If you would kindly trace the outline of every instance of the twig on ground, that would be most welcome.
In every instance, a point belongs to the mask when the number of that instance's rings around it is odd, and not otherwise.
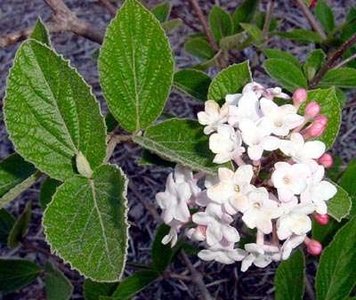
[[[352,55],[346,59],[342,61],[334,67],[336,69],[341,67],[352,61],[356,59],[356,53]]]
[[[191,262],[187,255],[184,251],[181,251],[181,256],[183,260],[187,266],[191,274],[193,280],[199,289],[204,300],[213,300],[213,299],[204,282],[202,278],[202,277],[201,273],[197,271]]]
[[[353,46],[356,42],[356,34],[354,34],[351,38],[344,42],[339,48],[329,55],[329,57],[325,63],[310,82],[310,84],[309,84],[311,88],[315,88],[329,69],[333,68],[337,62],[348,49]]]
[[[305,3],[304,0],[296,0],[296,1],[298,5],[301,9],[304,15],[308,21],[313,30],[317,32],[324,41],[327,37],[319,22],[318,22]]]
[[[117,11],[117,8],[108,0],[98,0],[108,11],[112,16],[115,16]]]

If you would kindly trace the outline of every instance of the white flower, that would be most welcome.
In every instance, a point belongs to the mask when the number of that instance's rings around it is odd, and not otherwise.
[[[337,188],[331,183],[321,179],[323,179],[325,171],[323,166],[317,165],[317,166],[308,181],[308,185],[305,191],[301,194],[300,199],[302,203],[314,203],[316,207],[316,212],[320,214],[327,214],[327,206],[325,202],[332,198],[337,192]]]
[[[184,167],[180,165],[176,165],[174,173],[174,177],[175,181],[177,184],[182,183],[187,183],[189,186],[192,196],[196,197],[201,191],[197,184],[197,180],[194,179],[193,173],[191,169],[187,167]]]
[[[312,213],[315,209],[315,206],[311,204],[297,204],[297,199],[293,204],[289,203],[282,206],[286,210],[282,216],[278,219],[277,224],[277,234],[279,239],[283,240],[288,238],[294,234],[297,235],[304,235],[310,231],[312,223],[310,218],[308,215]]]
[[[320,141],[310,141],[304,142],[303,136],[299,133],[292,133],[289,140],[283,140],[280,145],[280,149],[285,155],[290,156],[297,162],[305,162],[307,163],[314,159],[319,159],[325,151],[325,144]]]
[[[246,244],[245,247],[246,253],[248,253],[242,261],[241,267],[241,271],[244,272],[253,264],[258,267],[263,268],[270,264],[272,261],[276,261],[280,260],[280,252],[278,247],[270,246],[269,245],[268,250],[266,250],[264,245],[259,245],[255,243],[249,243],[251,244]]]
[[[252,187],[250,183],[252,179],[253,175],[253,170],[251,165],[245,165],[241,166],[234,172],[232,170],[225,168],[218,168],[218,177],[219,181],[214,185],[210,186],[207,190],[207,196],[213,201],[222,205],[226,211],[230,214],[234,214],[240,210],[244,210],[247,205],[248,201],[246,194]]]
[[[244,152],[244,148],[241,147],[242,143],[241,137],[239,132],[235,132],[234,128],[228,125],[222,125],[218,127],[217,132],[211,135],[209,141],[209,147],[212,152],[216,154],[213,162],[219,164],[224,163],[231,160],[236,156],[240,156]]]
[[[187,230],[186,234],[189,239],[196,241],[204,241],[206,238],[206,226],[198,225],[200,226],[194,227],[196,228],[191,228],[188,230]]]
[[[307,185],[308,176],[310,176],[310,170],[308,166],[304,164],[291,164],[284,162],[278,162],[274,165],[275,169],[272,175],[271,179],[274,186],[277,188],[279,200],[283,202],[287,202],[293,199],[294,195],[298,195],[302,193],[306,189]]]
[[[243,212],[243,216],[242,219],[246,225],[248,227],[252,229],[257,228],[265,234],[268,234],[272,232],[272,219],[278,218],[280,216],[281,212],[276,201],[272,200],[270,201],[268,191],[263,187],[251,189],[253,190],[248,193],[248,204],[246,208]]]
[[[282,253],[282,260],[285,260],[289,258],[293,249],[297,247],[301,244],[302,244],[305,239],[306,235],[292,235],[284,242],[281,249]]]
[[[262,123],[258,122],[257,124],[249,119],[242,119],[239,124],[239,128],[241,131],[241,135],[244,143],[248,145],[247,152],[248,155],[251,160],[259,160],[262,156],[264,150],[270,151],[278,149],[280,141],[277,137],[270,136],[270,129]]]
[[[273,100],[273,98],[278,98],[288,100],[290,99],[290,96],[287,94],[283,93],[281,88],[279,87],[276,87],[272,88],[267,88],[265,92],[263,94],[264,97],[270,100]]]
[[[231,126],[237,127],[240,121],[244,119],[249,119],[253,121],[258,120],[261,116],[259,105],[259,100],[257,95],[252,91],[247,91],[237,98],[237,105],[229,105],[228,122]]]
[[[205,111],[202,111],[197,114],[199,123],[206,126],[204,129],[204,133],[208,135],[209,134],[215,131],[218,127],[219,126],[225,123],[226,123],[227,119],[228,111],[228,107],[229,106],[225,105],[221,108],[219,106],[216,102],[212,100],[209,100],[205,102]]]
[[[245,256],[245,254],[243,250],[239,249],[235,249],[234,250],[233,245],[232,243],[230,247],[215,246],[217,247],[211,247],[208,249],[201,250],[198,254],[198,257],[206,261],[210,261],[214,260],[221,263],[226,264],[231,264],[237,261],[241,261]]]
[[[168,225],[170,226],[170,230],[168,234],[162,238],[162,244],[166,244],[171,243],[171,247],[173,247],[176,245],[178,238],[178,234],[182,225],[182,223],[178,221],[173,219]]]
[[[288,135],[290,130],[296,128],[304,122],[304,117],[297,114],[297,108],[292,105],[288,104],[283,105],[279,106],[272,101],[265,98],[260,99],[260,105],[263,116],[263,121],[268,121],[272,133],[279,136],[284,136]]]
[[[192,217],[193,222],[199,225],[206,226],[206,241],[209,246],[213,246],[220,243],[223,239],[230,243],[234,243],[239,241],[240,237],[238,231],[233,227],[229,225],[233,220],[231,216],[223,212],[220,205],[214,203],[210,203],[206,208],[204,212],[195,213]]]

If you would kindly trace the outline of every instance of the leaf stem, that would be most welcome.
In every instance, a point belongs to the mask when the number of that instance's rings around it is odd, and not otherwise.
[[[262,31],[263,40],[265,41],[268,39],[269,31],[270,26],[273,15],[274,8],[275,4],[275,0],[270,0],[268,3],[267,8],[265,20],[264,25]]]

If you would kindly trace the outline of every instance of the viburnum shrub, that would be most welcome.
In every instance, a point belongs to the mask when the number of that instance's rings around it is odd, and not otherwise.
[[[0,293],[7,294],[24,287],[40,276],[44,279],[47,299],[71,299],[73,285],[62,271],[67,268],[52,256],[56,255],[84,278],[83,292],[85,299],[129,299],[153,282],[164,279],[193,281],[204,299],[213,299],[198,266],[192,264],[188,255],[197,256],[204,261],[226,264],[241,263],[241,271],[245,272],[252,266],[263,268],[274,262],[279,262],[274,281],[276,299],[303,299],[305,281],[309,297],[321,300],[347,299],[354,296],[356,272],[356,236],[355,183],[356,166],[354,161],[347,166],[340,166],[340,159],[330,152],[341,126],[341,113],[346,101],[347,89],[356,87],[355,53],[355,8],[351,9],[344,23],[336,26],[332,10],[325,1],[296,1],[311,22],[313,30],[299,28],[286,32],[280,31],[278,20],[273,17],[274,1],[269,1],[266,13],[258,11],[258,0],[246,0],[231,14],[218,6],[213,6],[206,21],[197,1],[189,0],[204,28],[204,34],[193,34],[185,40],[184,50],[197,58],[198,62],[190,68],[176,69],[167,33],[182,25],[181,18],[169,19],[172,5],[163,2],[150,10],[136,0],[126,0],[109,25],[104,36],[93,26],[77,18],[61,0],[45,0],[55,13],[48,29],[55,32],[68,30],[102,44],[98,58],[98,72],[106,110],[102,109],[90,87],[76,69],[53,48],[46,25],[39,19],[28,39],[19,46],[8,77],[3,112],[7,132],[16,152],[0,162],[0,242],[11,248],[21,247],[46,256],[45,266],[26,259],[0,258]],[[152,244],[151,261],[130,264],[136,271],[124,273],[127,258],[129,233],[127,188],[140,195],[123,171],[111,159],[116,146],[131,143],[142,148],[141,165],[156,165],[173,168],[167,178],[165,190],[144,198],[143,202],[159,225]],[[27,202],[23,211],[17,219],[5,209],[9,203],[41,179],[40,201],[43,231],[48,247],[40,248],[25,237],[31,215],[31,202]],[[172,87],[190,97],[200,108],[195,119],[179,118],[163,112]],[[268,48],[269,40],[276,36],[311,44],[313,49],[302,63],[289,52]],[[251,78],[263,69],[267,76],[263,82],[277,81],[281,87],[268,87]],[[314,290],[305,273],[307,262],[317,267]],[[190,271],[177,274],[172,271],[177,259]],[[0,38],[0,43],[21,39],[16,35],[8,39]],[[309,10],[308,5],[315,7],[315,17]],[[111,2],[102,1],[110,8]]]

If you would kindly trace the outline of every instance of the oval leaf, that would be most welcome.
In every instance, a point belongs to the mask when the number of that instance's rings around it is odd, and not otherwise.
[[[58,181],[50,178],[47,178],[43,183],[41,187],[39,199],[40,203],[42,209],[45,210],[47,206],[52,200],[52,198],[56,191],[57,187],[59,187],[61,184],[62,183]]]
[[[120,279],[125,264],[127,243],[127,233],[128,227],[126,219],[127,209],[126,191],[127,187],[126,179],[121,170],[112,166],[104,165],[94,171],[92,179],[76,176],[68,180],[58,188],[51,202],[44,213],[43,225],[47,239],[51,246],[51,249],[85,276],[97,281],[115,282]]]
[[[307,88],[307,81],[301,69],[291,62],[281,59],[267,59],[264,63],[264,67],[269,76],[270,76],[288,90],[292,92],[298,88]]]
[[[208,137],[203,132],[203,127],[197,121],[182,119],[170,119],[148,128],[143,136],[135,136],[134,141],[143,147],[161,156],[166,159],[189,167],[195,170],[202,171],[212,174],[216,172],[219,165],[213,164],[214,155],[210,150],[208,144]]]
[[[228,36],[232,34],[233,32],[233,23],[231,15],[225,11],[225,10],[220,7],[215,5],[210,11],[209,16],[209,25],[212,32],[216,41],[219,42],[222,37]]]
[[[0,292],[4,293],[4,294],[15,291],[29,284],[36,279],[39,274],[40,274],[41,270],[36,264],[32,262],[27,260],[15,259],[0,259]]]
[[[4,108],[5,121],[10,137],[16,148],[17,152],[27,160],[31,161],[37,168],[56,179],[61,180],[71,177],[76,173],[73,160],[79,151],[83,153],[93,168],[97,167],[103,162],[106,152],[106,134],[104,121],[99,109],[99,106],[89,87],[82,78],[68,63],[48,47],[33,40],[24,43],[18,51],[8,81],[8,85]]]
[[[209,43],[205,37],[197,36],[199,37],[195,36],[193,37],[189,37],[185,43],[184,46],[184,50],[190,54],[199,58],[203,61],[209,60],[213,58],[215,54],[215,50],[211,47]]]
[[[4,209],[0,209],[0,243],[5,244],[7,243],[7,241],[9,233],[15,222],[15,219],[12,214],[11,214]]]
[[[282,59],[294,64],[296,66],[300,69],[301,65],[298,60],[295,56],[288,52],[277,49],[272,48],[270,49],[266,49],[262,52],[270,59]]]
[[[288,260],[282,262],[279,266],[276,272],[274,281],[276,289],[275,294],[275,300],[298,300],[302,299],[304,292],[304,275],[305,261],[303,253],[298,249]]]
[[[327,202],[328,210],[328,214],[338,221],[339,222],[344,218],[348,216],[350,212],[352,203],[350,198],[347,192],[341,187],[332,182],[331,183],[336,186],[337,190],[337,192],[335,196]]]
[[[340,186],[347,191],[348,195],[351,197],[352,201],[351,214],[350,212],[351,217],[356,216],[356,186],[355,182],[356,174],[356,160],[352,160],[349,164],[347,168],[340,178],[339,183]]]
[[[208,100],[214,100],[220,102],[224,99],[227,94],[232,94],[240,92],[244,86],[248,83],[252,81],[251,74],[248,61],[241,63],[232,65],[227,68],[223,70],[213,79],[209,88],[208,95]]]
[[[48,262],[45,267],[45,286],[46,290],[47,300],[66,300],[70,299],[73,292],[73,287],[69,279],[65,277],[63,273],[52,264]]]
[[[100,300],[100,296],[111,296],[116,289],[118,284],[119,283],[108,283],[96,282],[89,279],[84,280],[83,291],[84,299],[87,300]]]
[[[326,247],[320,259],[319,267],[316,276],[316,290],[317,300],[335,300],[348,298],[347,297],[355,284],[356,272],[355,264],[356,266],[356,217],[354,217],[343,227],[338,232],[328,247]]]
[[[336,87],[347,88],[356,88],[356,69],[347,67],[342,68],[332,69],[326,73],[319,84],[319,86],[323,87],[338,86]]]
[[[146,128],[161,114],[172,85],[174,66],[172,54],[168,39],[155,16],[135,0],[127,0],[122,7],[112,22],[108,27],[99,58],[99,66],[100,82],[110,110],[122,127],[131,132]]]
[[[178,89],[191,96],[199,100],[207,101],[208,88],[211,82],[211,78],[205,73],[201,71],[193,69],[185,69],[179,71],[175,73],[174,78],[174,86]]]

